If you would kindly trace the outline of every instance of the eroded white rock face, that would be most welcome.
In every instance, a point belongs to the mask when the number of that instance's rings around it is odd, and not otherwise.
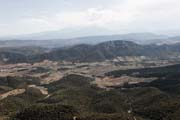
[[[25,89],[15,89],[2,94],[0,94],[0,100],[2,100],[8,97],[9,96],[16,96],[22,94],[26,92],[28,94],[30,94],[36,96],[44,95],[48,95],[48,91],[47,88],[46,88],[39,86],[34,85],[30,85]]]
[[[130,84],[135,84],[145,82],[151,82],[157,79],[158,78],[140,78],[136,77],[124,76],[120,76],[122,77],[118,77],[116,78],[112,77],[96,78],[96,80],[92,82],[94,83],[92,84],[96,84],[96,85],[101,88],[105,88],[115,86],[122,86],[127,83]]]
[[[23,89],[14,89],[14,90],[6,92],[7,93],[0,94],[0,100],[2,100],[8,97],[9,96],[15,96],[21,94],[22,94],[27,90]]]

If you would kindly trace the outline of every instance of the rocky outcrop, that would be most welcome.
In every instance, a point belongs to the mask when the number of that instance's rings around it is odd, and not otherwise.
[[[28,94],[32,94],[31,95],[35,96],[48,95],[48,91],[47,88],[46,88],[39,86],[33,85],[29,85],[26,90],[27,95]]]

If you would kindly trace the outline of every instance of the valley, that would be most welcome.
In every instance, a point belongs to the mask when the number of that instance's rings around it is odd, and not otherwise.
[[[31,120],[35,119],[40,120],[54,120],[58,119],[63,120],[71,120],[75,119],[82,120],[159,120],[163,119],[172,120],[178,120],[180,111],[179,110],[180,100],[179,102],[180,84],[179,76],[180,74],[180,61],[178,44],[157,46],[152,45],[144,46],[130,42],[124,41],[110,41],[91,46],[93,45],[78,45],[62,48],[49,49],[36,47],[11,48],[1,49],[0,54],[0,118],[3,120],[13,119],[11,120],[22,120],[27,119]]]
[[[76,0],[0,0],[0,120],[180,120],[180,21],[180,1],[176,0]]]

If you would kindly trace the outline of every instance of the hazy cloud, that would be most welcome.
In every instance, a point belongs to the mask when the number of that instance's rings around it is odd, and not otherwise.
[[[1,21],[0,22],[0,35],[17,34],[38,32],[50,30],[57,30],[66,28],[77,27],[82,27],[93,26],[102,27],[113,30],[123,32],[141,32],[145,31],[150,32],[165,31],[169,30],[180,29],[180,22],[179,24],[180,16],[180,1],[176,0],[130,0],[100,0],[97,2],[94,0],[61,0],[47,1],[39,0],[38,3],[34,0],[30,0],[27,6],[26,1],[21,0],[17,3],[7,0],[7,2],[0,0],[3,3],[8,6],[2,6],[1,3],[0,8],[2,14],[2,10],[6,10],[0,17]],[[10,15],[11,11],[14,12],[12,16]],[[13,6],[13,8],[9,8],[9,10],[6,9]],[[22,3],[25,7],[23,8]]]

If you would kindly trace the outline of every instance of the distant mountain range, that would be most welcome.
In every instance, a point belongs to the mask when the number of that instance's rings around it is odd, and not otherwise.
[[[91,62],[102,61],[110,59],[113,59],[117,57],[134,56],[145,56],[150,58],[165,59],[172,59],[172,58],[176,59],[180,59],[180,43],[167,45],[168,44],[158,45],[153,45],[155,44],[147,45],[142,45],[129,41],[124,41],[119,40],[115,41],[109,41],[100,43],[95,45],[83,44],[76,45],[67,47],[63,47],[51,49],[44,49],[37,47],[29,47],[9,48],[1,48],[0,51],[0,57],[1,61],[9,63],[26,62],[34,62],[46,60],[46,59],[56,61],[62,60],[78,62]]]
[[[62,30],[47,31],[36,33],[26,34],[14,35],[6,36],[2,38],[0,38],[1,39],[9,39],[7,40],[11,39],[26,40],[44,40],[61,39],[66,39],[75,38],[83,36],[90,36],[105,35],[117,33],[118,32],[111,31],[104,28],[99,27],[95,27],[96,26],[92,27],[82,27],[68,28],[60,29]]]
[[[108,59],[112,59],[117,57],[120,56],[124,57],[125,56],[145,56],[154,58],[165,59],[163,58],[167,59],[172,57],[176,57],[180,56],[180,50],[179,43],[170,45],[143,45],[137,44],[133,42],[129,41],[122,41],[116,40],[118,41],[111,41],[105,42],[95,45],[90,45],[84,44],[76,45],[71,47],[63,48],[58,48],[51,51],[47,53],[41,55],[37,57],[42,59],[59,60],[64,60],[75,61],[88,62],[103,61]]]
[[[61,39],[61,35],[60,33],[59,37],[53,37],[53,35],[49,35],[48,32],[45,34],[37,34],[33,37],[30,37],[33,35],[22,36],[6,38],[0,38],[1,39],[0,43],[0,47],[15,47],[30,46],[34,46],[50,48],[55,48],[62,47],[71,46],[79,44],[89,44],[94,45],[102,42],[118,40],[122,40],[135,42],[135,43],[144,45],[153,44],[159,45],[166,44],[172,44],[180,42],[180,37],[178,36],[174,37],[170,37],[163,35],[158,35],[151,33],[135,33],[125,34],[109,35],[93,36],[81,37],[73,38]],[[58,35],[59,32],[52,32],[57,35]]]

